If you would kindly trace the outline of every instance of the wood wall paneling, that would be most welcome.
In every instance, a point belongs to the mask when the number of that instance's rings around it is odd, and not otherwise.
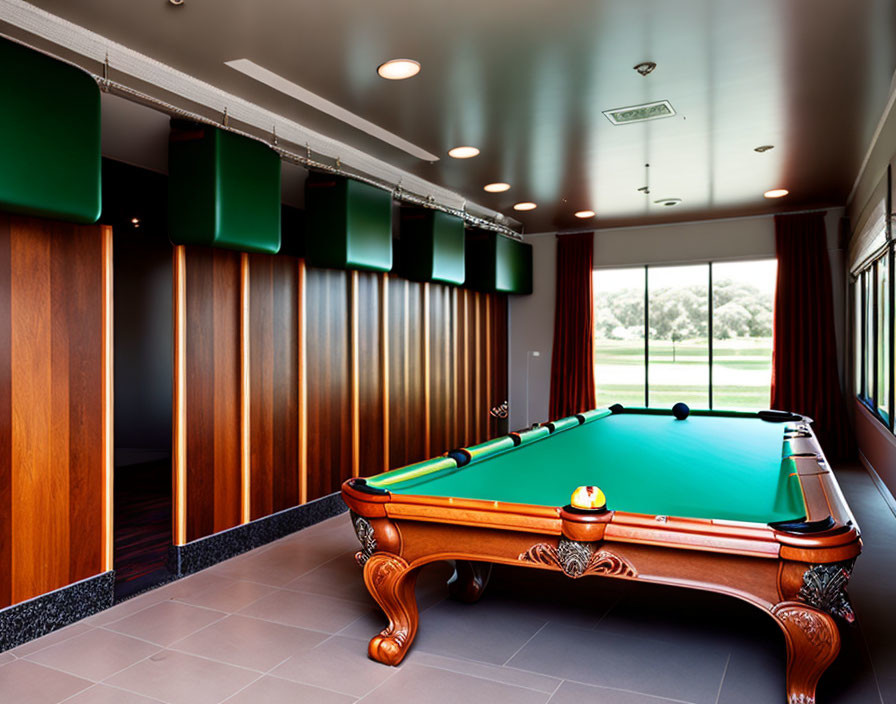
[[[352,467],[351,446],[350,371],[349,346],[349,281],[345,271],[310,268],[306,269],[307,401],[308,471],[308,500],[316,499],[338,490],[343,480],[351,476]]]
[[[11,338],[12,330],[11,307],[11,224],[9,216],[0,213],[0,609],[12,603],[12,572],[13,536],[12,513],[13,498],[12,485],[12,387]]]
[[[249,258],[249,332],[248,336],[250,368],[249,379],[249,430],[248,439],[251,471],[250,486],[252,520],[295,506],[300,502],[299,434],[298,430],[299,414],[299,272],[295,259],[253,253]]]
[[[304,259],[300,259],[297,264],[297,294],[296,298],[298,321],[298,411],[297,418],[298,446],[299,502],[304,504],[308,499],[308,441],[307,347],[307,269]]]
[[[248,500],[250,520],[338,491],[343,480],[355,474],[366,476],[488,439],[497,429],[487,410],[505,399],[506,386],[506,303],[503,298],[437,284],[411,282],[385,273],[316,269],[288,256],[245,255],[240,270],[239,255],[188,248],[186,257],[187,445],[189,449],[186,496],[190,540],[239,520],[239,507]],[[229,408],[247,407],[241,436],[239,413],[223,409],[223,397]],[[217,453],[213,465],[192,460]],[[240,483],[240,457],[250,476]],[[224,444],[226,438],[242,440],[242,448]],[[240,359],[248,375],[240,377]]]
[[[186,475],[187,480],[186,503],[187,540],[191,541],[237,525],[241,519],[241,479],[240,414],[241,392],[240,347],[240,253],[189,246],[186,251]]]
[[[106,370],[109,317],[105,314],[111,282],[110,230],[97,226],[82,226],[0,214],[0,386],[0,573],[0,607],[16,603],[103,572],[107,537],[104,519],[109,502],[106,440],[111,421]]]
[[[388,469],[384,460],[384,438],[383,389],[382,374],[383,368],[381,338],[381,281],[385,275],[358,271],[357,321],[358,343],[358,404],[359,438],[358,470],[361,476],[369,476]]]

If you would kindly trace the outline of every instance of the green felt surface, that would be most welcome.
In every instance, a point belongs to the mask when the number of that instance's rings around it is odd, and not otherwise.
[[[756,418],[694,417],[681,422],[668,415],[623,414],[610,416],[501,453],[459,469],[447,469],[403,482],[394,481],[401,469],[390,473],[389,491],[393,493],[470,498],[550,506],[566,506],[575,487],[594,484],[604,491],[610,509],[637,513],[759,522],[763,523],[804,518],[805,508],[797,477],[791,476],[792,464],[781,460],[785,424],[765,422]],[[377,487],[377,477],[367,481]]]

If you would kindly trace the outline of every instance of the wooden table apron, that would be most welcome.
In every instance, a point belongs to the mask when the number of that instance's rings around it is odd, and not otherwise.
[[[485,588],[491,563],[556,570],[571,578],[595,575],[714,591],[742,599],[769,613],[784,633],[787,651],[787,701],[791,704],[814,702],[817,681],[839,652],[840,638],[835,616],[853,620],[845,588],[861,546],[860,534],[831,473],[813,461],[798,468],[807,506],[807,521],[825,514],[833,519],[833,527],[822,532],[801,534],[780,532],[764,524],[640,515],[616,511],[580,514],[561,508],[467,499],[369,492],[360,480],[347,480],[341,489],[362,548],[355,557],[363,567],[367,588],[389,619],[389,626],[370,641],[368,652],[373,659],[394,666],[402,660],[414,638],[419,623],[414,588],[419,567],[434,561],[455,560],[456,569],[449,586],[452,597],[475,602]]]

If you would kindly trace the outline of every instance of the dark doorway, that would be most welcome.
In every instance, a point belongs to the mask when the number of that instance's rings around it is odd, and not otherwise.
[[[172,488],[171,447],[172,419],[172,248],[166,232],[167,176],[104,158],[103,163],[103,223],[113,227],[114,353],[114,441],[115,451],[114,558],[116,600],[123,599],[171,578],[166,564],[172,539]]]

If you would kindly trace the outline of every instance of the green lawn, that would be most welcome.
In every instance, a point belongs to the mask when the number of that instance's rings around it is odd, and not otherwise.
[[[713,354],[713,408],[762,410],[768,407],[772,340],[768,338],[715,340]],[[666,340],[651,340],[649,347],[650,406],[666,407],[682,400],[695,408],[708,406],[708,355],[707,340],[684,340],[675,344],[673,361],[673,342]],[[628,405],[644,405],[643,375],[644,349],[642,341],[595,340],[595,361],[598,405],[607,405],[618,402]]]

